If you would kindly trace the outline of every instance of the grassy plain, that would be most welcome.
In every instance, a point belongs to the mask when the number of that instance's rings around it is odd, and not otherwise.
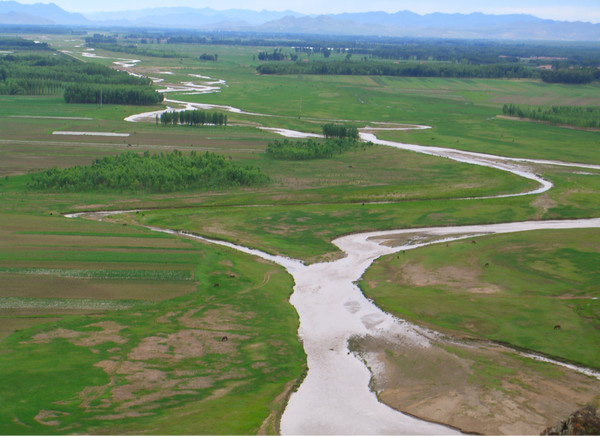
[[[461,198],[526,191],[532,183],[503,172],[376,146],[324,160],[293,162],[269,160],[264,153],[267,142],[278,136],[255,128],[259,125],[319,132],[322,120],[348,119],[358,126],[378,122],[420,123],[434,126],[431,130],[379,133],[382,138],[513,156],[599,163],[600,134],[495,118],[504,103],[590,105],[600,98],[599,84],[579,86],[551,85],[533,81],[387,78],[377,77],[257,76],[253,56],[264,48],[176,45],[152,47],[185,53],[180,59],[131,56],[142,60],[134,70],[173,83],[192,80],[191,73],[228,81],[220,93],[195,96],[169,93],[170,98],[236,106],[248,111],[277,115],[268,117],[229,113],[230,126],[226,128],[165,127],[122,121],[128,115],[157,108],[67,105],[58,97],[0,96],[0,224],[0,338],[0,379],[12,389],[3,391],[2,433],[132,432],[173,433],[236,433],[275,432],[285,397],[304,371],[304,355],[296,337],[297,318],[287,301],[293,283],[281,268],[237,253],[147,231],[136,223],[181,229],[311,261],[339,255],[330,240],[345,233],[397,228],[600,216],[598,171],[541,167],[535,169],[557,186],[543,195],[473,201]],[[408,319],[452,333],[499,340],[597,368],[597,270],[598,231],[535,232],[484,238],[476,245],[460,243],[418,250],[377,263],[363,281],[364,291],[383,307]],[[41,193],[27,189],[28,171],[53,166],[70,166],[127,150],[172,151],[218,151],[237,161],[258,166],[275,181],[268,187],[214,192],[185,192],[162,195],[139,193]],[[61,218],[60,214],[77,210],[153,209],[121,217],[121,224]],[[95,51],[106,60],[81,57],[77,37],[51,35],[48,42],[88,62],[109,63],[128,54]],[[477,358],[476,384],[497,387],[496,362]],[[54,129],[130,133],[126,138],[52,136]],[[416,287],[400,272],[407,266],[421,269],[438,282]],[[196,59],[201,53],[219,53],[219,62],[201,62]],[[461,271],[453,282],[438,271]],[[41,118],[49,116],[93,118],[89,120]],[[493,289],[493,293],[474,292],[476,288]],[[588,346],[575,349],[580,338]],[[549,370],[548,379],[559,377]]]
[[[380,260],[365,275],[361,287],[367,296],[376,300],[381,307],[405,319],[417,320],[438,330],[481,337],[536,351],[600,370],[600,350],[595,346],[600,325],[600,292],[598,288],[599,272],[595,267],[600,260],[600,231],[593,229],[582,230],[527,232],[478,238],[475,245],[469,240],[430,246]]]
[[[290,277],[280,268],[244,255],[183,239],[122,225],[59,217],[2,213],[0,237],[0,314],[3,326],[0,364],[3,389],[0,431],[4,434],[113,433],[149,431],[153,433],[212,433],[216,430],[232,434],[276,431],[278,414],[283,410],[287,394],[304,372],[304,353],[296,338],[297,315],[287,301],[292,285]]]

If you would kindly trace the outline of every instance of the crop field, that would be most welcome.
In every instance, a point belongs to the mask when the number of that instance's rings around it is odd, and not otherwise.
[[[591,106],[600,101],[600,84],[563,85],[531,80],[456,79],[361,76],[259,76],[257,54],[272,47],[177,44],[152,44],[148,50],[175,52],[179,57],[158,57],[95,49],[96,58],[81,56],[83,39],[72,35],[29,35],[84,61],[109,65],[117,58],[138,59],[134,72],[165,80],[154,87],[224,79],[219,92],[195,95],[184,92],[167,92],[168,99],[231,106],[251,113],[227,112],[228,126],[162,126],[153,122],[125,122],[124,117],[179,105],[169,102],[155,106],[68,104],[59,96],[0,95],[0,385],[12,387],[1,392],[0,433],[8,434],[121,433],[278,433],[281,412],[306,371],[306,356],[297,335],[299,317],[288,300],[295,284],[282,267],[229,249],[149,230],[146,226],[182,230],[313,263],[341,257],[331,240],[349,233],[400,228],[600,217],[600,170],[530,164],[534,171],[556,186],[541,195],[472,199],[535,190],[536,182],[502,171],[378,145],[366,146],[325,159],[298,161],[271,159],[265,152],[267,144],[282,137],[256,127],[273,127],[320,133],[322,124],[340,120],[357,127],[381,127],[383,123],[429,125],[432,129],[375,132],[382,139],[516,157],[600,164],[600,133],[498,118],[504,104]],[[364,293],[383,309],[403,319],[465,341],[498,343],[598,370],[600,235],[599,230],[560,230],[486,236],[416,249],[377,260],[359,283]],[[379,386],[383,402],[419,416],[421,400],[430,399],[421,416],[480,432],[509,432],[502,424],[524,418],[500,412],[502,401],[540,405],[545,398],[526,394],[539,383],[562,393],[574,407],[581,398],[598,405],[597,381],[496,349],[466,351],[450,346],[436,351],[429,366],[422,367],[405,352],[390,345],[361,339],[350,344],[353,352],[380,353],[396,386]],[[264,186],[159,193],[129,191],[69,192],[32,190],[28,185],[33,170],[81,165],[126,151],[160,153],[216,152],[238,164],[259,167],[272,181]],[[437,383],[494,401],[493,409],[476,408],[481,424],[469,414],[436,415],[450,394],[433,386]],[[102,220],[63,217],[66,212],[134,210]],[[403,371],[411,371],[430,391],[401,390]],[[126,137],[52,135],[56,131],[124,133]],[[202,53],[218,53],[218,62],[199,61]],[[566,413],[557,397],[552,414]],[[447,369],[432,383],[440,365]]]

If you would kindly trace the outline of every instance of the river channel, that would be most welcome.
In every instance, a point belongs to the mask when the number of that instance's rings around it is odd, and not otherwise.
[[[185,236],[222,245],[260,257],[283,266],[294,277],[295,285],[290,301],[297,311],[300,319],[299,335],[307,355],[308,372],[298,391],[292,394],[281,420],[282,434],[457,434],[456,430],[403,414],[381,403],[368,386],[372,374],[361,358],[348,351],[348,340],[354,336],[370,336],[386,338],[413,346],[429,347],[438,333],[417,327],[382,311],[363,295],[356,283],[375,259],[382,256],[431,244],[484,235],[538,230],[600,228],[600,218],[583,220],[533,221],[469,226],[418,228],[356,234],[338,238],[332,242],[345,254],[343,258],[330,262],[305,265],[300,261],[270,254],[222,241],[209,240],[186,232],[178,232]],[[539,194],[552,188],[552,184],[531,170],[531,165],[556,165],[600,170],[600,165],[595,165],[539,160],[511,158],[437,147],[430,147],[380,140],[375,136],[376,128],[361,130],[361,139],[378,144],[447,158],[466,163],[491,167],[510,172],[538,182],[540,186],[530,191],[496,197]],[[123,211],[73,214],[68,216],[82,216],[96,219]],[[274,128],[277,133],[295,138],[315,135]],[[157,112],[128,117],[129,121],[152,120]],[[388,244],[402,234],[409,235],[405,243],[395,246]],[[188,109],[206,107],[200,104],[191,104],[171,100],[167,102],[185,104]],[[166,229],[151,228],[152,230],[174,234],[179,233]],[[243,112],[235,108],[220,106],[234,112]],[[591,375],[600,378],[600,374],[589,371]],[[426,125],[403,128],[427,128]]]

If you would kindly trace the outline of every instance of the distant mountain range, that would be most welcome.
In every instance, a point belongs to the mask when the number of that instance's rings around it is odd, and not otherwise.
[[[31,5],[27,5],[12,1],[0,1],[0,23],[5,24],[41,24],[45,25],[50,24],[73,25],[91,25],[90,21],[82,15],[77,13],[70,13],[65,11],[53,3],[47,4],[38,3]]]
[[[0,1],[0,24],[27,25],[64,25],[93,27],[122,27],[187,29],[210,31],[232,31],[298,34],[363,35],[374,36],[456,38],[510,39],[527,40],[561,40],[600,41],[600,24],[547,20],[524,14],[498,15],[488,15],[480,13],[462,14],[452,14],[436,13],[421,15],[408,11],[400,11],[396,13],[377,12],[318,15],[305,15],[291,11],[276,12],[233,9],[228,10],[200,9],[181,7],[168,7],[116,12],[104,12],[84,15],[65,11],[53,3],[26,5],[13,1]]]

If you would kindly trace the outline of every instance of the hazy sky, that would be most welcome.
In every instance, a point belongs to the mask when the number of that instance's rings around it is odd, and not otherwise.
[[[208,7],[215,9],[227,9],[236,8],[256,10],[268,9],[277,11],[288,10],[311,14],[376,11],[396,12],[400,10],[408,10],[421,14],[433,12],[461,13],[480,12],[495,14],[518,13],[527,13],[543,18],[572,21],[600,22],[600,0],[430,0],[368,0],[293,0],[227,0],[220,2],[209,0],[138,0],[41,0],[44,4],[52,1],[69,12],[80,12],[111,11],[167,6],[186,6],[199,8]],[[17,0],[23,3],[37,3],[39,0]]]

